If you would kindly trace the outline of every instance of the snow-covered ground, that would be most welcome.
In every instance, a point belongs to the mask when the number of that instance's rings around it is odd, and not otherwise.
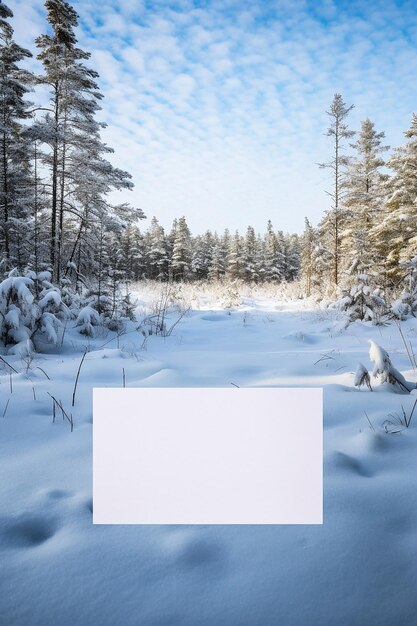
[[[179,308],[170,312],[168,327],[192,304],[168,337],[146,336],[132,326],[120,337],[102,331],[91,341],[68,327],[62,349],[24,361],[12,355],[3,357],[19,374],[4,365],[0,376],[0,478],[0,623],[9,626],[92,625],[157,626],[174,625],[229,626],[284,625],[403,626],[417,623],[417,602],[414,589],[417,576],[417,436],[414,424],[396,434],[387,434],[382,426],[387,419],[394,423],[403,408],[409,415],[416,395],[395,393],[389,387],[375,384],[373,392],[353,387],[354,375],[359,362],[369,365],[369,338],[388,349],[393,362],[409,381],[417,380],[417,373],[412,369],[397,325],[377,327],[357,322],[347,328],[337,312],[318,310],[304,300],[280,301],[258,290],[245,296],[239,305],[235,294],[205,293],[189,288]],[[126,386],[323,386],[325,402],[324,526],[93,526],[91,510],[92,424],[91,391],[94,386],[122,386],[124,379]],[[155,289],[140,287],[138,310],[142,316],[150,312]],[[68,415],[73,414],[74,430],[58,410],[52,424],[52,400],[48,393],[59,399]],[[417,344],[416,323],[410,320],[401,325],[407,340]],[[81,370],[73,408],[71,402],[76,375],[84,349],[89,349]]]

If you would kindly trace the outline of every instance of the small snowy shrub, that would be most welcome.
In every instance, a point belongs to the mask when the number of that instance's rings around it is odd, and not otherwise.
[[[4,346],[8,348],[8,352],[25,356],[31,353],[36,347],[36,339],[44,337],[48,343],[57,344],[59,332],[62,327],[62,322],[70,316],[68,308],[62,301],[60,290],[50,283],[50,272],[42,272],[38,274],[29,271],[26,276],[17,276],[16,271],[12,271],[7,278],[0,283],[0,339]]]
[[[369,340],[370,346],[369,356],[371,361],[374,363],[373,376],[380,380],[381,384],[388,383],[394,386],[399,390],[409,392],[415,388],[415,384],[406,381],[402,374],[394,367],[388,354],[382,347],[372,340]]]
[[[123,296],[121,296],[115,301],[112,314],[109,318],[105,320],[105,324],[109,330],[120,333],[125,329],[128,321],[135,321],[135,310],[136,302],[132,302],[130,294],[128,293]]]
[[[241,296],[237,284],[232,283],[228,285],[227,284],[223,292],[221,300],[222,305],[227,309],[233,308],[239,306],[241,303]]]
[[[363,386],[366,386],[372,391],[369,372],[365,366],[361,363],[359,363],[355,376],[354,385],[359,388]]]
[[[84,303],[84,298],[81,293],[76,291],[73,287],[72,282],[68,279],[62,279],[61,294],[62,300],[66,306],[67,306],[72,318],[76,319],[79,311],[82,307]]]
[[[402,321],[407,319],[410,314],[414,315],[413,305],[410,301],[410,294],[404,290],[399,298],[392,302],[390,310],[395,318]]]
[[[387,309],[383,295],[380,289],[373,289],[368,283],[368,276],[365,274],[359,274],[357,283],[351,286],[350,290],[344,290],[342,297],[337,301],[336,306],[341,310],[346,312],[351,323],[356,320],[367,321],[371,321],[375,324],[380,324],[383,317]]]
[[[81,334],[89,336],[94,336],[95,332],[94,327],[102,326],[112,331],[119,333],[125,328],[128,321],[136,319],[134,313],[136,302],[132,302],[131,297],[129,293],[122,293],[117,281],[115,279],[112,289],[101,290],[93,289],[86,290],[80,299],[81,309],[77,316],[76,326]]]
[[[405,282],[406,286],[399,298],[394,301],[391,306],[391,311],[396,319],[403,320],[410,316],[416,316],[417,310],[417,257],[414,257],[406,266],[408,272],[405,278]]]
[[[95,333],[95,327],[100,325],[101,319],[99,313],[93,308],[89,306],[84,306],[80,311],[77,317],[76,322],[76,326],[81,334],[85,335],[89,337],[93,337]]]

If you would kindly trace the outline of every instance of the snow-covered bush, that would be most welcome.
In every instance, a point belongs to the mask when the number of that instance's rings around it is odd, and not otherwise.
[[[101,321],[99,313],[93,308],[89,306],[85,306],[79,311],[76,321],[76,326],[81,334],[91,337],[93,337],[95,333],[94,327],[99,326]]]
[[[63,278],[61,282],[61,294],[62,300],[67,307],[70,312],[73,319],[76,319],[77,315],[84,304],[84,297],[80,291],[76,291],[72,282],[67,278]]]
[[[414,314],[414,307],[410,297],[412,295],[408,292],[404,291],[399,298],[393,301],[390,308],[391,312],[395,318],[402,321],[406,319],[410,314]]]
[[[51,276],[49,272],[43,272],[36,274],[30,271],[24,276],[18,276],[14,269],[0,284],[0,341],[7,348],[9,353],[24,355],[30,354],[36,347],[36,339],[44,338],[48,343],[57,344],[62,322],[70,316],[69,308],[62,302],[60,290],[50,282]]]
[[[406,380],[402,374],[394,367],[387,352],[373,340],[369,340],[370,345],[370,349],[369,353],[370,359],[374,364],[373,374],[374,378],[379,379],[381,384],[388,383],[394,386],[399,390],[409,392],[416,387],[415,383],[412,383]]]
[[[372,391],[369,372],[365,366],[361,363],[359,363],[355,376],[354,381],[354,385],[359,388],[363,386],[367,387]]]
[[[380,324],[387,311],[387,307],[382,292],[379,288],[373,289],[368,282],[368,276],[365,274],[360,274],[356,283],[348,289],[343,290],[343,296],[336,302],[336,306],[341,310],[346,312],[351,323],[356,320],[367,321],[371,321],[375,324]]]
[[[110,331],[119,332],[123,330],[126,326],[127,322],[135,320],[135,310],[136,302],[132,301],[130,293],[127,293],[123,296],[119,296],[114,305],[111,316],[104,322]]]
[[[125,327],[127,322],[135,319],[134,311],[136,303],[132,301],[129,292],[122,295],[120,291],[115,291],[112,295],[99,293],[95,290],[89,290],[79,297],[79,309],[76,319],[76,327],[81,334],[92,337],[95,335],[95,329],[100,326],[107,328],[112,331],[119,332]]]
[[[233,282],[225,285],[222,295],[221,302],[224,308],[228,309],[232,308],[237,307],[241,304],[241,297],[239,289],[237,282]]]
[[[407,274],[404,280],[406,286],[399,298],[393,301],[391,307],[391,311],[396,319],[403,320],[410,316],[416,316],[417,310],[417,255],[406,266]]]

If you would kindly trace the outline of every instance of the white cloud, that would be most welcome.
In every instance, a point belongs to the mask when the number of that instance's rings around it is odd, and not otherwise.
[[[336,90],[342,92],[347,102],[357,105],[351,115],[352,126],[358,128],[361,119],[370,116],[380,130],[387,130],[388,143],[400,143],[415,104],[414,88],[417,60],[414,43],[417,32],[417,11],[411,2],[398,5],[395,0],[341,3],[330,0],[276,0],[245,3],[234,0],[213,0],[203,5],[194,0],[158,0],[153,3],[123,0],[78,0],[73,3],[80,15],[79,44],[94,53],[91,62],[100,73],[104,96],[102,117],[109,123],[104,139],[116,149],[115,162],[133,173],[137,189],[126,197],[168,226],[174,216],[186,213],[193,230],[245,227],[250,221],[259,230],[270,217],[278,228],[301,230],[305,213],[317,220],[328,202],[322,186],[328,185],[327,174],[317,169],[315,163],[325,160],[331,148],[324,134],[327,123],[325,112]],[[16,37],[26,46],[45,28],[41,0],[7,0],[15,14]]]

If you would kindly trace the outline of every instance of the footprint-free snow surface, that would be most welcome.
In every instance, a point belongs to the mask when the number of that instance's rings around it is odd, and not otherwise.
[[[368,363],[369,338],[383,346],[408,380],[416,380],[396,324],[379,327],[357,322],[347,327],[333,312],[314,310],[303,302],[282,303],[271,299],[251,299],[228,311],[207,300],[184,315],[168,337],[145,336],[132,325],[122,336],[102,331],[91,341],[68,327],[63,345],[53,353],[38,355],[31,361],[3,355],[18,374],[3,363],[0,378],[1,485],[0,490],[0,623],[5,626],[139,626],[272,626],[406,626],[417,623],[417,440],[415,424],[404,430],[399,423],[403,410],[409,415],[416,396],[401,394],[373,381],[373,392],[353,387],[358,362]],[[92,526],[92,391],[93,386],[129,386],[323,386],[325,403],[324,520],[323,526]],[[67,418],[58,409],[53,420],[50,393],[74,419],[73,433]],[[414,320],[401,325],[406,340],[417,343]],[[80,372],[73,408],[71,404],[75,378],[84,349],[88,351]],[[175,323],[178,312],[172,311],[168,319]],[[148,304],[142,300],[142,313]]]

